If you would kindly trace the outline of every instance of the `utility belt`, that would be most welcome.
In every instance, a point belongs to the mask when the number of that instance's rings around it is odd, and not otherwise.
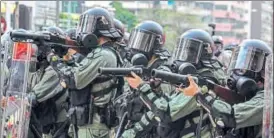
[[[98,113],[100,117],[100,123],[106,124],[109,128],[116,126],[118,123],[118,119],[117,119],[115,110],[112,105],[111,103],[107,104],[104,108],[96,106],[95,105],[91,103],[92,104],[79,106],[73,107],[71,107],[68,112],[68,117],[70,118],[71,122],[73,125],[82,126],[93,123],[93,115],[96,113]]]
[[[93,118],[94,113],[98,113],[101,117],[102,122],[100,123],[104,123],[111,128],[113,124],[116,120],[115,116],[115,111],[111,102],[107,104],[102,108],[98,107],[94,105],[94,97],[99,97],[107,94],[110,93],[113,89],[117,87],[117,84],[112,83],[109,87],[99,91],[91,93],[91,87],[89,86],[81,90],[70,90],[70,100],[71,106],[68,112],[68,116],[70,119],[72,124],[79,126],[83,126],[88,124],[92,124]],[[108,79],[102,79],[101,78],[100,83],[108,82],[112,79],[106,78]],[[98,79],[96,82],[99,83]],[[116,80],[112,81],[115,82],[115,81]]]

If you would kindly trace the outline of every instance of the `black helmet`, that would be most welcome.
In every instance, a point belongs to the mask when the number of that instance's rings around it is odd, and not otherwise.
[[[112,15],[106,9],[99,7],[95,7],[86,11],[81,15],[76,32],[77,32],[76,36],[80,35],[79,38],[81,35],[88,34],[93,34],[97,36],[98,37],[103,36],[111,38],[116,38],[121,37],[117,31],[114,26],[114,23]]]
[[[123,23],[119,20],[114,18],[114,25],[116,29],[119,33],[121,36],[122,38],[124,35],[125,31],[125,27]]]
[[[216,57],[220,57],[218,56],[220,55],[223,48],[223,40],[222,36],[217,36],[216,35],[212,36],[212,38],[214,43],[213,52]]]
[[[161,48],[161,47],[164,43],[165,39],[164,38],[163,29],[161,25],[156,22],[152,21],[144,21],[138,25],[132,30],[129,38],[128,47],[142,52],[150,53],[157,49]]]
[[[238,76],[239,75],[243,74],[247,71],[249,71],[257,73],[261,71],[264,67],[264,63],[267,55],[271,54],[272,52],[271,48],[264,42],[260,40],[254,39],[246,39],[237,47],[234,48],[230,63],[228,71],[237,71]]]
[[[223,44],[223,40],[222,36],[218,36],[214,35],[213,37],[212,35],[213,42],[216,44]]]
[[[44,31],[47,31],[51,33],[63,36],[65,35],[64,31],[60,28],[52,26],[52,27],[45,28],[47,29]]]
[[[72,29],[68,29],[65,31],[65,35],[71,39],[76,40],[76,28],[70,28]]]
[[[201,60],[208,60],[212,58],[213,54],[213,48],[214,44],[211,35],[207,32],[201,29],[191,29],[187,31],[180,36],[177,42],[177,45],[175,49],[175,53],[173,55],[173,59],[185,61],[195,64],[196,64]]]

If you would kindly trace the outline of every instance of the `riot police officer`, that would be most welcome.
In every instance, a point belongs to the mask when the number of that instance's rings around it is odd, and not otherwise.
[[[105,9],[97,7],[88,10],[82,14],[77,28],[76,35],[78,43],[85,47],[89,47],[91,50],[85,58],[76,66],[69,66],[63,63],[52,53],[48,55],[48,60],[54,65],[59,64],[53,68],[55,68],[64,81],[63,82],[69,90],[70,103],[71,107],[69,111],[71,122],[75,127],[75,136],[81,138],[87,138],[91,137],[100,138],[109,138],[109,130],[112,126],[112,112],[108,106],[113,93],[116,91],[116,77],[107,77],[99,76],[97,70],[98,72],[99,67],[118,67],[121,63],[119,55],[113,48],[113,40],[121,36],[114,27],[113,19],[109,12]]]
[[[74,40],[76,40],[76,28],[69,28],[71,29],[67,29],[65,32],[65,35],[71,39]]]
[[[135,27],[132,31],[130,35],[128,46],[129,52],[127,56],[127,60],[130,61],[133,66],[143,66],[146,71],[143,73],[142,77],[145,81],[149,81],[151,85],[153,90],[157,92],[160,95],[167,91],[172,91],[172,87],[167,84],[162,84],[156,80],[151,79],[150,72],[152,69],[156,68],[161,70],[170,71],[166,64],[166,63],[170,56],[168,51],[164,47],[164,34],[162,26],[156,22],[152,21],[143,21]],[[127,128],[121,136],[125,138],[134,137],[142,137],[151,138],[157,137],[156,128],[157,121],[155,117],[154,113],[148,110],[148,109],[152,107],[146,107],[142,101],[143,97],[146,97],[146,95],[141,94],[133,98],[127,105],[128,113],[128,117],[131,123],[131,127]],[[149,98],[156,98],[156,100],[151,102],[153,103],[153,108],[159,112],[159,114],[163,114],[162,110],[167,110],[167,104],[163,103],[158,103],[163,99],[158,100],[156,95],[152,92]],[[126,78],[128,84],[126,84],[124,88],[125,93],[127,92],[134,91],[130,88],[136,89],[135,82],[130,78]],[[161,107],[160,109],[154,108],[157,103]]]
[[[213,59],[213,49],[214,45],[211,37],[208,33],[203,30],[199,29],[190,29],[181,35],[178,41],[176,49],[173,55],[174,64],[170,67],[173,71],[181,74],[190,74],[195,73],[193,70],[197,70],[196,73],[220,85],[225,85],[224,73],[220,65]],[[171,92],[170,90],[167,101],[170,109],[164,111],[168,114],[164,114],[171,117],[171,120],[168,122],[163,116],[159,115],[158,116],[161,120],[161,125],[158,126],[158,134],[162,137],[172,138],[183,137],[196,137],[196,129],[198,125],[200,113],[198,108],[194,97],[184,95],[175,91]],[[208,121],[206,118],[203,118],[203,124],[202,137],[210,137],[210,129]],[[140,81],[137,85],[140,91],[145,93],[151,91],[148,85]],[[137,76],[134,80],[138,80]],[[191,70],[188,69],[191,68]]]
[[[236,92],[242,96],[245,97],[246,101],[237,104],[231,105],[225,102],[219,100],[215,100],[212,105],[213,114],[217,118],[221,119],[224,123],[224,127],[232,128],[236,128],[236,130],[227,134],[231,136],[232,135],[238,137],[261,137],[261,127],[263,114],[264,96],[264,74],[266,57],[270,54],[272,54],[272,51],[268,45],[264,42],[260,40],[254,39],[247,39],[242,42],[239,46],[235,48],[232,56],[230,65],[228,69],[230,76],[227,83],[228,87]]]
[[[223,48],[223,38],[221,36],[217,36],[216,35],[212,36],[212,37],[215,47],[216,48],[212,50],[214,51],[214,56],[218,57],[221,53]]]
[[[225,71],[227,71],[230,61],[232,54],[234,48],[237,47],[237,44],[232,44],[234,43],[230,44],[226,46],[225,45],[221,53],[217,58],[218,61],[222,64]]]
[[[34,112],[38,117],[39,122],[42,126],[42,129],[44,137],[55,138],[63,138],[68,137],[69,121],[66,116],[68,108],[68,104],[67,100],[68,96],[67,90],[59,83],[60,79],[56,71],[51,67],[47,61],[46,56],[41,50],[43,49],[37,49],[37,58],[38,60],[37,65],[37,69],[33,76],[33,81],[35,80],[37,81],[30,92],[34,107]],[[36,32],[39,33],[50,33],[65,37],[65,33],[59,28],[55,27],[48,27],[46,31],[42,32]],[[62,57],[64,52],[58,52],[58,56]],[[60,49],[55,51],[61,51]],[[44,47],[47,45],[43,45]],[[54,45],[52,48],[54,49]]]
[[[125,27],[123,23],[119,20],[118,19],[114,19],[114,25],[117,31],[117,33],[118,31],[121,37],[116,39],[115,42],[115,46],[117,50],[117,52],[118,50],[121,56],[124,60],[127,52],[127,49],[126,44],[124,40],[125,31]]]

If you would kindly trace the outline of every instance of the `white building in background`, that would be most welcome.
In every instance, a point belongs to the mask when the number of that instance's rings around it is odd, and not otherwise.
[[[43,28],[41,27],[51,26],[55,26],[56,22],[56,9],[57,4],[56,1],[35,1],[33,13],[33,27],[31,27],[35,30],[39,30]]]
[[[251,8],[252,10],[250,18],[251,23],[250,24],[250,38],[255,39],[260,39],[266,42],[271,46],[273,47],[273,1],[252,1],[251,4]]]
[[[109,4],[114,1],[85,1],[86,10],[87,9],[95,6],[99,6],[105,8],[109,11],[110,11],[113,16],[114,14],[115,9]]]

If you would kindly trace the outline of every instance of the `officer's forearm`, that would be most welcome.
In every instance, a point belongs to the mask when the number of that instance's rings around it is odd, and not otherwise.
[[[143,102],[155,115],[159,122],[160,121],[168,121],[169,123],[170,119],[168,107],[168,102],[165,98],[161,97],[159,97],[152,91],[150,86],[148,85],[150,84],[141,84],[138,88],[138,89],[140,92],[140,97]]]
[[[67,65],[63,63],[59,63],[59,65],[55,67],[55,69],[63,80],[64,80],[69,88],[71,88],[82,89],[88,85],[95,79],[99,76],[98,70],[100,67],[104,67],[108,64],[107,63],[103,56],[98,56],[100,57],[94,58],[93,59],[86,57],[88,58],[83,59],[79,64],[79,66],[73,67]]]
[[[148,112],[147,112],[144,114],[139,122],[135,123],[133,128],[125,131],[122,135],[123,138],[136,137],[137,135],[137,138],[139,134],[145,131],[149,131],[146,129],[150,128],[151,124],[152,126],[152,121],[154,121],[154,117],[155,117],[153,113],[150,111]]]
[[[53,97],[59,93],[63,91],[63,87],[60,84],[60,80],[57,75],[57,73],[53,70],[48,68],[44,74],[42,78],[39,83],[36,84],[32,90],[32,91],[36,96],[37,101],[40,102],[45,101]]]
[[[250,126],[260,125],[262,123],[263,113],[263,109],[264,103],[263,96],[264,96],[263,92],[257,92],[257,94],[251,99],[250,100],[243,103],[236,104],[233,106],[234,110],[235,117],[237,125],[236,123],[236,126],[238,128],[242,128]]]
[[[186,96],[182,93],[177,93],[179,94],[175,94],[173,95],[177,95],[172,97],[169,102],[170,111],[170,115],[172,119],[172,121],[175,121],[191,113],[195,110],[197,110],[197,103],[194,97],[190,96]]]
[[[37,96],[37,100],[38,102],[42,102],[54,97],[55,96],[60,93],[63,92],[64,88],[60,85],[56,86],[50,93],[48,93],[45,95],[41,97],[42,96]]]

